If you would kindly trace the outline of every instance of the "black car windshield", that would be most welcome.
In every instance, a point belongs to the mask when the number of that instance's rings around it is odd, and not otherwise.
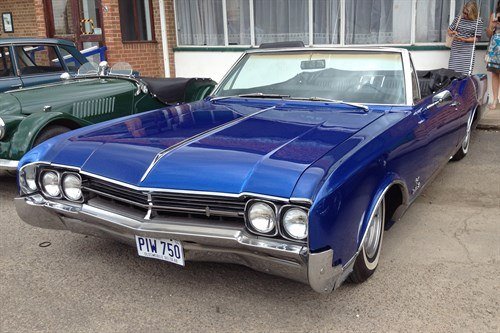
[[[252,53],[245,55],[220,84],[214,96],[236,96],[240,95],[269,97],[282,96],[293,98],[342,100],[346,102],[376,104],[405,104],[405,88],[402,55],[396,52],[362,51],[290,51],[288,52]]]

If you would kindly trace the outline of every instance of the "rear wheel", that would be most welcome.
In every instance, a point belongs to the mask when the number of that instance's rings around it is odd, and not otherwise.
[[[378,265],[382,244],[384,226],[385,216],[385,199],[383,198],[377,205],[371,217],[367,227],[368,228],[359,253],[354,264],[353,270],[349,277],[350,281],[356,283],[361,283],[368,279],[375,271]]]
[[[33,148],[34,147],[51,138],[56,136],[67,132],[72,130],[64,126],[56,125],[50,125],[42,130],[37,137],[34,142]]]
[[[475,111],[473,112],[472,112],[468,120],[467,124],[466,135],[458,151],[452,156],[451,160],[454,161],[458,161],[464,158],[467,154],[469,150],[470,143],[472,131],[473,121],[475,115]]]

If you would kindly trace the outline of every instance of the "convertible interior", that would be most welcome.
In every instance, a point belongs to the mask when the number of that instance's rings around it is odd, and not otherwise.
[[[441,68],[441,69],[418,71],[417,72],[420,88],[422,98],[429,96],[439,91],[443,88],[450,84],[454,79],[461,79],[467,77],[463,74],[449,69]]]

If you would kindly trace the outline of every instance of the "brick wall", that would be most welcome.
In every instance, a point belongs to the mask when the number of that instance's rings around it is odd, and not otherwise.
[[[120,26],[120,21],[118,0],[108,0],[106,4],[108,11],[103,13],[103,25],[108,52],[107,55],[108,62],[112,65],[118,62],[123,61],[131,64],[132,68],[138,71],[145,76],[164,77],[164,74],[160,18],[159,11],[159,1],[153,1],[154,30],[155,42],[123,42]],[[165,0],[168,42],[170,51],[169,58],[171,77],[175,76],[173,52],[172,47],[176,45],[175,34],[173,4],[173,0]]]
[[[12,12],[14,29],[14,33],[5,33],[3,30],[3,26],[0,22],[0,37],[45,37],[46,33],[42,5],[42,0],[0,0],[0,14],[6,12]]]
[[[159,0],[153,0],[153,9],[155,42],[122,42],[118,0],[107,0],[103,3],[109,10],[103,12],[103,26],[105,37],[105,43],[108,49],[107,55],[108,61],[112,65],[118,62],[129,62],[133,68],[145,76],[164,77],[164,67],[159,9]],[[0,22],[0,37],[47,37],[43,0],[0,0],[0,12],[12,12],[15,33],[4,33]],[[167,38],[169,50],[169,58],[170,76],[175,77],[174,53],[173,49],[176,45],[175,18],[173,0],[164,0],[167,29]]]

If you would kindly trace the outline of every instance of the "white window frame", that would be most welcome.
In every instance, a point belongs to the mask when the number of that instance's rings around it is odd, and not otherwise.
[[[379,46],[396,47],[401,46],[406,47],[417,46],[444,46],[445,42],[416,42],[416,17],[417,1],[426,1],[424,0],[412,0],[411,9],[411,24],[410,43],[378,44],[345,44],[346,22],[346,0],[339,0],[340,10],[339,44],[314,44],[314,0],[308,0],[308,28],[309,42],[308,46],[312,47],[343,46],[354,46],[358,47]],[[195,49],[202,47],[219,49],[230,48],[240,48],[243,50],[253,47],[258,47],[255,42],[255,21],[254,0],[247,0],[249,4],[249,10],[250,20],[249,18],[251,40],[250,44],[240,45],[229,45],[227,9],[227,0],[222,0],[224,41],[224,45],[185,45],[179,44],[179,32],[176,5],[177,1],[184,1],[182,0],[174,0],[173,5],[175,20],[176,38],[178,47]],[[456,0],[450,0],[449,24],[451,24],[455,16]],[[478,42],[477,45],[487,45],[487,42]]]

